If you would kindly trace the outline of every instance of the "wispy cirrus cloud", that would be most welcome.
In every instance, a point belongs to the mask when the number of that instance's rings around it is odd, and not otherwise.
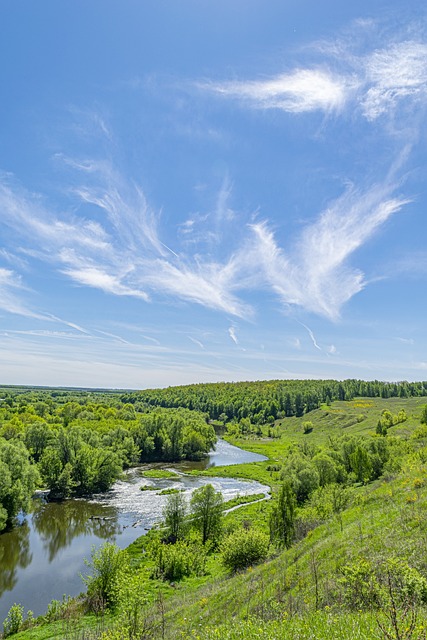
[[[234,326],[230,326],[232,327],[229,327],[228,332],[229,336],[233,342],[237,345],[239,342],[236,333],[236,329]]]
[[[392,215],[400,210],[409,200],[392,196],[395,186],[377,185],[363,192],[350,188],[318,216],[316,220],[304,228],[294,245],[294,249],[286,253],[278,246],[273,233],[265,222],[252,225],[255,239],[252,246],[250,260],[262,264],[264,275],[271,286],[286,305],[297,305],[307,310],[334,320],[338,319],[343,305],[366,286],[364,275],[359,269],[350,267],[347,262],[351,255],[371,238],[375,233]]]
[[[351,32],[335,41],[314,43],[307,50],[315,53],[316,62],[298,63],[295,67],[264,78],[217,82],[199,83],[198,87],[226,98],[236,99],[255,108],[276,109],[291,113],[309,113],[315,111],[338,114],[343,113],[348,109],[352,113],[357,109],[368,121],[373,121],[384,115],[391,114],[402,104],[414,104],[427,97],[427,43],[419,39],[392,39],[377,46],[382,39],[378,33],[372,40],[375,44],[375,49],[365,44],[363,50],[354,51],[356,37]],[[369,31],[374,26],[370,23],[358,22],[357,30],[364,28]],[[306,57],[307,51],[299,55]]]
[[[91,173],[90,185],[73,189],[71,193],[73,200],[77,197],[84,205],[91,205],[95,212],[104,211],[105,221],[89,219],[85,208],[85,217],[51,213],[38,194],[31,194],[17,184],[11,185],[8,177],[0,183],[0,207],[4,213],[2,222],[11,229],[25,243],[24,253],[55,265],[58,270],[77,284],[95,288],[114,295],[134,297],[149,301],[148,291],[175,297],[238,316],[250,315],[252,310],[233,293],[238,265],[232,257],[224,262],[215,262],[203,259],[197,254],[180,256],[160,240],[157,229],[159,217],[148,206],[140,186],[125,181],[117,173],[91,161],[72,164],[74,169],[83,167],[83,174]],[[218,216],[226,217],[225,195],[221,195]]]
[[[388,47],[376,50],[364,59],[364,66],[366,81],[366,92],[360,99],[362,110],[368,120],[374,120],[383,114],[395,109],[399,102],[410,100],[417,101],[427,98],[427,44],[416,41],[405,41],[397,43],[393,43]]]
[[[286,306],[295,305],[333,320],[338,318],[343,305],[366,286],[364,273],[348,264],[350,256],[370,239],[387,220],[410,200],[394,196],[397,186],[388,177],[384,182],[363,191],[351,186],[304,228],[287,250],[281,247],[267,222],[252,223],[225,258],[214,260],[207,254],[199,253],[197,243],[192,254],[170,250],[162,243],[158,230],[158,221],[147,204],[139,186],[135,195],[142,208],[133,205],[124,197],[125,188],[121,182],[104,184],[102,196],[100,184],[85,188],[83,201],[106,213],[103,221],[90,219],[86,210],[82,220],[75,214],[58,216],[47,210],[40,197],[29,194],[22,189],[13,190],[10,185],[0,183],[0,205],[4,213],[3,222],[26,240],[25,252],[54,265],[57,270],[79,285],[98,289],[110,295],[135,297],[147,302],[155,295],[175,298],[239,317],[253,317],[254,309],[241,298],[245,290],[271,288]],[[12,271],[3,269],[4,305],[29,313],[13,295],[12,288],[19,286],[19,279],[12,280]],[[228,209],[224,202],[230,188],[228,184],[222,187],[220,214],[223,234],[232,220],[223,211]],[[73,196],[83,193],[81,189],[74,189]],[[124,203],[124,213],[122,218],[120,203]],[[217,216],[211,223],[217,226]]]
[[[238,262],[233,259],[223,264],[209,262],[203,265],[198,259],[190,265],[180,262],[176,264],[163,260],[157,260],[150,271],[146,271],[142,276],[147,285],[158,293],[170,294],[182,299],[201,304],[206,307],[242,317],[251,316],[253,312],[250,306],[244,303],[234,294],[233,290],[239,288],[237,277]]]
[[[22,293],[25,287],[22,282],[21,276],[9,269],[0,268],[0,309],[12,314],[33,318],[41,319],[43,316],[32,310],[23,302],[22,297],[18,292]]]
[[[122,296],[130,296],[140,298],[147,301],[149,298],[145,292],[125,285],[121,282],[121,274],[115,275],[107,273],[101,268],[94,266],[88,266],[76,269],[68,268],[62,270],[63,273],[79,284],[99,289],[107,293]]]
[[[270,108],[279,109],[293,113],[303,113],[317,110],[326,111],[340,111],[346,103],[349,95],[354,89],[354,81],[349,77],[342,76],[324,68],[300,68],[287,73],[282,73],[263,80],[238,81],[206,84],[201,86],[226,97],[232,97],[247,101],[259,108]]]

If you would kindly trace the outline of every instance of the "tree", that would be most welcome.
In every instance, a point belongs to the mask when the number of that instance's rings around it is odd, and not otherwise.
[[[200,532],[202,537],[202,543],[205,544],[209,540],[216,542],[220,534],[222,523],[223,498],[221,492],[215,492],[214,488],[210,483],[205,486],[195,490],[192,496],[191,501],[192,520],[194,528]]]
[[[35,422],[28,427],[25,434],[25,444],[35,462],[38,462],[41,456],[52,438],[50,430],[46,423],[42,422]]]
[[[357,481],[364,484],[369,481],[371,475],[372,469],[372,465],[369,454],[362,446],[358,445],[355,450],[350,456],[350,461],[352,469],[356,475]]]
[[[294,526],[296,513],[296,497],[291,484],[290,480],[285,480],[279,490],[277,501],[273,506],[270,516],[270,540],[281,546],[290,547],[294,538],[295,532]]]
[[[169,541],[173,543],[180,539],[184,538],[187,527],[186,517],[187,513],[187,503],[184,495],[180,492],[168,495],[167,502],[163,510],[163,515],[167,529]]]
[[[331,483],[336,482],[337,478],[337,469],[336,465],[334,461],[327,453],[321,452],[314,456],[312,461],[316,468],[318,472],[319,476],[319,482],[320,486],[324,486]]]
[[[26,510],[28,506],[31,497],[39,480],[39,475],[35,466],[30,463],[28,452],[24,444],[20,441],[6,441],[0,438],[0,531],[4,529],[11,521],[14,516],[21,510]]]
[[[422,411],[420,421],[423,424],[427,424],[427,405],[424,405],[422,409]]]
[[[40,460],[39,466],[42,478],[44,482],[50,491],[50,497],[56,499],[63,499],[70,496],[74,487],[74,483],[72,477],[72,465],[68,462],[63,466],[58,450],[51,448],[47,448],[44,452]]]

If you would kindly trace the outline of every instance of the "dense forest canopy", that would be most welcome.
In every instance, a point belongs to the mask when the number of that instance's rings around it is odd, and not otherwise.
[[[248,382],[199,384],[141,391],[122,395],[121,399],[131,403],[146,403],[153,406],[172,407],[184,407],[206,412],[212,420],[250,418],[252,422],[262,424],[273,419],[294,416],[299,417],[317,408],[323,403],[328,404],[336,400],[350,400],[356,397],[380,397],[385,398],[398,397],[402,398],[427,395],[427,382],[387,382],[350,379],[344,381],[330,380],[279,380]]]

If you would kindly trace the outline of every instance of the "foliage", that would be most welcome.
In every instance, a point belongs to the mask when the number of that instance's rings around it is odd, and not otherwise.
[[[290,481],[284,481],[280,487],[277,499],[271,511],[270,520],[270,540],[280,546],[289,547],[292,543],[295,533],[296,502],[296,498]]]
[[[350,400],[359,397],[382,398],[403,398],[423,396],[427,395],[427,382],[411,382],[389,383],[377,381],[366,381],[351,379],[345,381],[327,380],[278,380],[231,383],[208,383],[148,390],[127,394],[126,398],[131,401],[141,401],[154,406],[171,407],[185,407],[207,413],[212,420],[230,421],[248,417],[253,425],[267,423],[270,416],[274,419],[293,416],[300,417],[325,403],[328,407],[332,401]]]
[[[0,531],[10,524],[13,518],[21,510],[26,510],[39,478],[37,470],[30,462],[27,449],[22,442],[17,440],[7,441],[1,438],[0,439]]]
[[[24,608],[20,604],[16,604],[12,605],[3,624],[3,632],[5,638],[9,636],[13,635],[17,633],[21,627],[23,623],[23,616]]]
[[[215,492],[214,488],[210,483],[194,491],[191,500],[192,524],[195,529],[201,534],[202,544],[205,545],[207,541],[217,542],[221,531],[222,521],[223,498],[221,492]]]
[[[269,539],[267,535],[253,528],[241,529],[233,532],[223,539],[221,546],[222,552],[222,561],[225,567],[232,571],[243,569],[265,559],[267,555],[269,546]]]
[[[144,470],[142,474],[144,476],[143,477],[159,479],[166,479],[175,478],[178,476],[175,472],[164,469],[147,469],[149,470]]]
[[[311,411],[312,432],[304,434],[302,427],[314,386],[294,385],[295,396],[289,396],[300,414],[281,418],[281,400],[275,396],[278,386],[257,382],[258,403],[271,402],[252,416],[233,417],[233,407],[223,406],[228,428],[240,436],[239,445],[270,457],[264,462],[207,470],[203,475],[251,477],[273,486],[273,500],[245,506],[223,517],[224,525],[215,538],[223,552],[233,548],[234,538],[245,535],[245,541],[235,543],[236,554],[242,553],[250,531],[255,536],[277,528],[280,488],[285,484],[295,495],[284,511],[293,537],[287,543],[276,538],[275,543],[283,548],[265,562],[227,577],[212,544],[201,545],[202,532],[185,533],[176,545],[160,543],[162,529],[154,531],[135,546],[131,563],[124,559],[111,591],[113,598],[105,624],[116,627],[110,638],[149,637],[148,621],[154,620],[151,633],[158,637],[207,638],[328,639],[332,637],[365,640],[403,637],[408,627],[412,638],[426,639],[423,621],[425,603],[427,558],[423,548],[427,526],[427,436],[420,428],[415,439],[410,436],[419,423],[423,383],[394,385],[372,384],[373,400],[334,401],[334,389],[321,408]],[[82,463],[79,480],[73,470],[78,456],[84,463],[87,451],[104,447],[118,455],[122,467],[135,457],[151,460],[181,450],[178,436],[174,445],[159,415],[172,417],[176,409],[157,408],[153,413],[138,393],[99,395],[90,401],[76,392],[75,402],[65,392],[35,409],[38,401],[22,393],[0,406],[3,434],[7,434],[8,442],[27,442],[33,464],[40,466],[48,451],[56,452],[60,461],[67,460],[59,473],[69,470],[62,482],[73,493],[80,490],[72,483],[85,481],[86,465]],[[405,407],[407,420],[385,437],[374,434],[379,414],[397,416]],[[51,436],[44,448],[24,436],[35,421],[45,421]],[[160,581],[167,598],[161,609],[153,601]],[[358,388],[348,382],[334,388],[342,395]],[[236,391],[236,401],[251,402],[257,400],[248,385],[246,400]],[[94,597],[92,610],[100,610],[106,605],[103,598]],[[269,420],[277,404],[276,423],[262,427],[263,419]],[[81,638],[100,637],[87,631]],[[206,386],[199,385],[200,403]],[[25,639],[44,637],[25,633]],[[155,435],[154,423],[159,427],[157,445]],[[267,436],[274,431],[279,436],[273,440]],[[180,584],[166,584],[188,577]],[[223,390],[218,386],[218,402]],[[205,423],[205,416],[195,414]]]
[[[103,611],[107,607],[113,608],[117,605],[119,598],[119,582],[122,576],[128,569],[128,560],[126,552],[121,550],[113,543],[107,542],[97,549],[94,546],[90,562],[86,559],[85,563],[93,574],[82,578],[87,588],[87,601],[90,609],[95,612]]]
[[[163,510],[163,516],[167,532],[167,537],[170,542],[175,542],[180,539],[184,538],[186,532],[188,527],[186,518],[188,509],[186,500],[184,496],[180,491],[169,495],[165,506]]]
[[[308,434],[312,432],[314,427],[312,421],[304,421],[302,424],[304,434]]]
[[[195,542],[191,542],[179,540],[174,544],[166,544],[160,541],[154,541],[150,548],[150,552],[155,561],[155,568],[154,575],[164,580],[171,582],[178,581],[185,577],[192,575],[201,575],[205,572],[206,558],[206,549]]]
[[[145,585],[146,579],[144,575],[139,572],[130,572],[125,576],[121,576],[118,582],[118,594],[117,599],[121,631],[126,633],[125,637],[131,640],[141,638],[141,630],[143,629],[145,621],[145,606],[147,602],[147,597],[145,591]]]

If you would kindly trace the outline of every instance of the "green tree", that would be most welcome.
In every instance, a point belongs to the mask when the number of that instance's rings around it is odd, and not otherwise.
[[[223,498],[221,492],[216,492],[214,488],[210,483],[205,486],[195,490],[191,499],[191,503],[192,522],[195,529],[201,533],[203,546],[209,540],[216,542],[220,535],[222,523]]]
[[[30,425],[25,432],[25,444],[35,462],[38,462],[41,456],[48,445],[52,438],[50,430],[46,423],[42,422],[37,422]]]
[[[312,461],[316,468],[319,475],[319,482],[320,486],[324,486],[331,483],[336,482],[337,478],[337,468],[334,460],[330,456],[323,452],[321,452],[313,457]]]
[[[371,475],[372,469],[372,465],[369,454],[362,446],[358,445],[355,450],[350,456],[350,461],[352,469],[356,476],[357,481],[364,484],[369,481]]]
[[[270,516],[270,540],[280,546],[290,547],[293,541],[295,533],[296,497],[290,480],[285,480],[280,487],[277,500],[273,505]]]
[[[163,510],[163,515],[167,529],[168,539],[173,543],[180,539],[184,538],[187,528],[187,523],[186,519],[187,513],[187,502],[182,492],[170,494],[167,499],[167,502]]]
[[[43,481],[51,493],[51,498],[62,499],[69,497],[73,491],[74,483],[72,476],[72,466],[68,461],[64,466],[61,460],[59,453],[55,448],[47,448],[40,459],[39,468]]]
[[[22,441],[6,441],[0,438],[0,531],[9,525],[14,516],[21,510],[25,510],[28,508],[30,499],[39,480],[39,475],[35,466],[30,463],[28,451]]]
[[[10,609],[6,618],[3,623],[3,633],[5,638],[15,634],[19,631],[23,623],[23,615],[24,609],[22,605],[14,603]]]

